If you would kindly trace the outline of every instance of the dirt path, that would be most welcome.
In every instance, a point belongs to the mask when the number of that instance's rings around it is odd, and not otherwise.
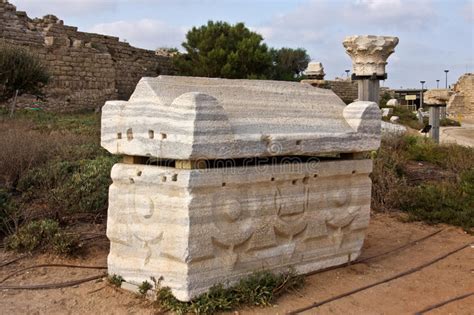
[[[464,121],[461,127],[440,127],[440,141],[443,143],[455,143],[466,146],[474,147],[474,121]]]
[[[444,226],[430,226],[419,223],[403,223],[397,218],[384,214],[373,215],[362,257],[368,257],[398,247],[442,228],[442,232],[422,242],[403,250],[365,263],[342,268],[307,277],[307,285],[300,292],[282,297],[274,307],[263,309],[241,309],[238,314],[283,314],[362,286],[381,280],[429,261],[462,245],[474,242],[474,237],[466,234],[460,229]],[[474,290],[474,248],[469,247],[422,270],[412,274],[304,312],[304,314],[412,314],[428,306]],[[127,292],[110,287],[103,281],[96,281],[69,288],[38,291],[25,291],[5,290],[0,292],[0,314],[154,314],[150,303]],[[25,258],[13,264],[0,268],[0,280],[14,270],[40,263],[70,263],[86,265],[105,265],[109,243],[105,239],[94,241],[84,258],[67,260],[45,255]],[[18,285],[66,281],[99,274],[104,271],[54,268],[54,269],[41,268],[8,280],[4,283]],[[451,303],[428,314],[473,314],[474,306],[474,296]],[[0,251],[0,264],[16,256]]]

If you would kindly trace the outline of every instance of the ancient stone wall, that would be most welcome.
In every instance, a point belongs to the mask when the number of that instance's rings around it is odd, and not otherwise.
[[[303,80],[302,83],[307,83],[311,85],[319,88],[330,89],[338,96],[347,104],[351,103],[358,98],[358,86],[356,81],[346,80]]]
[[[10,43],[27,47],[39,55],[48,67],[52,78],[45,91],[47,95],[47,101],[41,104],[45,109],[59,111],[74,111],[88,109],[95,109],[103,105],[107,99],[128,99],[141,77],[173,73],[172,65],[170,57],[165,55],[158,55],[153,51],[132,47],[128,43],[120,42],[118,38],[110,36],[81,32],[75,27],[64,25],[62,21],[52,15],[48,15],[40,19],[30,19],[25,12],[17,11],[15,6],[4,0],[0,0],[0,38]],[[31,98],[24,97],[19,100],[19,106],[32,106]]]
[[[453,90],[454,92],[449,101],[447,106],[447,110],[448,114],[454,118],[466,119],[474,119],[474,73],[467,73],[462,75],[454,86]]]

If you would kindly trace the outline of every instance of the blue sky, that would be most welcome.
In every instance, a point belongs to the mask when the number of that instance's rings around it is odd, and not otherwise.
[[[426,80],[429,88],[436,88],[436,79],[440,79],[440,86],[444,86],[444,69],[449,69],[448,84],[454,83],[461,74],[474,71],[474,0],[292,0],[93,0],[10,0],[21,10],[25,10],[31,18],[54,13],[67,24],[77,26],[83,31],[96,32],[117,36],[135,46],[152,49],[160,47],[179,47],[185,38],[185,34],[191,27],[204,24],[209,20],[220,20],[233,23],[242,21],[250,28],[262,34],[267,44],[273,47],[305,48],[313,60],[323,62],[328,79],[345,75],[344,70],[351,68],[351,63],[342,46],[344,36],[363,34],[399,36],[400,41],[395,53],[389,58],[387,86],[394,88],[420,86],[419,80]]]

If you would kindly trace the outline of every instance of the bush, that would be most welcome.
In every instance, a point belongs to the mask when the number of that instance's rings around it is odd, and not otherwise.
[[[393,116],[398,116],[400,120],[399,119],[399,124],[418,130],[422,129],[425,125],[419,121],[415,113],[414,113],[405,106],[396,106],[391,108],[393,108]]]
[[[18,96],[27,93],[40,97],[44,95],[41,90],[43,86],[47,84],[49,80],[49,75],[45,67],[41,62],[39,57],[27,50],[26,48],[9,44],[0,40],[0,101],[5,101],[12,98],[18,90]]]
[[[474,171],[463,173],[461,181],[456,183],[446,182],[422,185],[417,187],[405,187],[403,197],[400,201],[400,209],[408,212],[412,220],[422,220],[429,223],[446,223],[463,227],[466,231],[474,232]]]
[[[455,120],[449,118],[445,118],[440,120],[440,126],[452,126],[457,127],[461,126],[461,123]]]
[[[46,248],[50,248],[55,253],[61,255],[70,255],[81,246],[79,239],[77,235],[64,232],[60,227],[58,222],[50,219],[33,221],[20,227],[18,231],[12,235],[6,238],[5,242],[8,249],[23,252],[30,252],[37,249]]]
[[[154,282],[157,289],[157,304],[161,310],[170,310],[178,314],[186,314],[190,313],[199,314],[211,314],[229,311],[242,306],[270,306],[280,296],[286,292],[296,290],[304,285],[304,277],[295,275],[291,269],[289,272],[281,274],[275,274],[265,271],[255,273],[246,278],[241,279],[236,285],[229,288],[226,288],[221,284],[212,287],[208,292],[203,294],[189,302],[182,302],[176,299],[172,294],[170,288],[159,288],[159,282]]]
[[[377,211],[396,210],[402,210],[408,213],[413,220],[421,220],[431,223],[446,223],[460,226],[471,232],[474,226],[474,149],[453,144],[447,145],[437,145],[429,139],[415,136],[383,138],[381,147],[375,156],[372,177],[373,184],[372,189],[372,208]],[[418,186],[409,186],[411,172],[405,172],[410,160],[423,162],[420,167],[434,165],[443,172],[444,177]]]
[[[372,183],[372,209],[379,211],[383,211],[392,210],[397,207],[401,192],[400,188],[406,185],[405,179],[401,175],[403,171],[403,166],[406,162],[407,158],[403,154],[404,139],[399,137],[390,137],[388,138],[383,138],[380,149],[378,151],[375,156],[373,170],[371,175]]]
[[[15,230],[15,227],[17,223],[16,219],[18,210],[16,204],[12,201],[12,197],[10,193],[3,189],[0,189],[0,237],[3,236],[12,234]]]
[[[112,156],[100,156],[95,159],[87,159],[76,161],[53,161],[41,168],[37,168],[32,170],[22,178],[18,185],[18,189],[23,192],[25,202],[37,199],[37,196],[47,203],[50,209],[62,214],[73,213],[100,213],[106,209],[108,198],[108,188],[111,184],[110,173],[111,168],[120,158]]]
[[[30,252],[42,246],[49,244],[53,238],[59,231],[59,226],[58,222],[48,219],[44,219],[46,220],[33,221],[28,224],[23,226],[14,234],[10,236],[6,239],[6,244],[8,249],[20,251],[26,251]]]

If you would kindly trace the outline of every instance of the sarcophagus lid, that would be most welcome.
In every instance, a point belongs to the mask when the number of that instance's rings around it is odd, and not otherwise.
[[[340,153],[376,150],[380,142],[380,110],[374,102],[356,102],[347,106],[330,90],[321,89],[300,83],[256,80],[239,80],[170,76],[160,76],[155,78],[142,78],[129,101],[108,101],[103,108],[101,144],[111,153],[138,156],[149,156],[167,159],[220,159],[282,155],[316,155],[324,153]]]

